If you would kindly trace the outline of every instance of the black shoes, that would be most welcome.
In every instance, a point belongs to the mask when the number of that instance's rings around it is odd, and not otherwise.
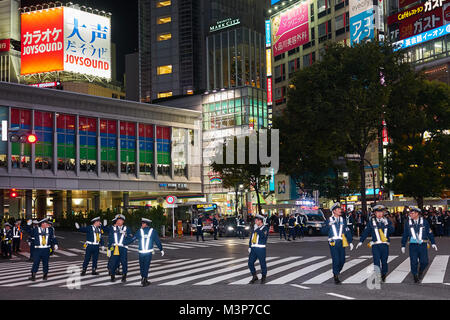
[[[148,278],[142,278],[141,283],[143,287],[149,286],[151,284],[148,280]]]
[[[122,275],[122,277],[121,282],[124,283],[126,282],[126,274]]]
[[[258,279],[259,278],[255,275],[252,276],[254,277],[250,280],[249,284],[254,284]]]
[[[384,284],[386,281],[386,275],[384,274],[385,275],[381,275],[381,280]]]
[[[99,275],[99,273],[95,271],[97,270],[95,269],[92,270],[92,275]]]
[[[423,276],[423,271],[419,271],[418,276],[419,280],[422,280]]]
[[[335,276],[334,274],[334,280],[335,284],[338,284],[336,285],[341,284],[341,282],[336,274]]]
[[[83,269],[81,273],[81,276],[85,276],[86,274],[86,269]]]
[[[36,273],[32,273],[31,276],[30,278],[29,276],[29,280],[31,281],[35,281],[36,279]]]
[[[414,275],[414,283],[419,283],[419,279],[418,275]]]
[[[261,282],[261,284],[265,284],[266,280],[266,276],[264,275],[262,275]]]
[[[111,282],[115,282],[115,274],[112,274],[111,277]]]
[[[43,280],[46,281],[48,277],[48,274],[44,274],[43,276]]]

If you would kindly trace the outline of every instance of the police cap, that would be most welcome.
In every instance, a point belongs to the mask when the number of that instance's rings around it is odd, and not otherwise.
[[[338,202],[334,203],[331,207],[331,211],[333,211],[337,208],[340,208],[341,206],[342,205]]]

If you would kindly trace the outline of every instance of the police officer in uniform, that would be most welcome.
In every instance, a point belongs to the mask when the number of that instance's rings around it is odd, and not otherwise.
[[[304,238],[304,234],[303,229],[305,225],[304,219],[306,219],[303,214],[298,213],[296,218],[297,220],[297,232],[296,236],[300,238],[300,239]]]
[[[28,234],[29,235],[27,241],[28,244],[30,249],[30,256],[28,260],[29,261],[33,261],[33,255],[35,247],[34,243],[33,230],[38,227],[38,221],[36,220],[28,220],[27,223],[28,224],[24,226],[24,229]]]
[[[92,275],[98,275],[98,272],[96,272],[98,259],[99,255],[100,247],[104,250],[103,241],[103,232],[101,224],[100,217],[96,217],[91,220],[92,225],[87,227],[80,227],[78,223],[75,223],[76,228],[81,232],[86,233],[85,252],[85,256],[82,268],[81,276],[85,276],[89,262],[92,256]]]
[[[193,225],[196,229],[196,237],[197,243],[199,240],[199,238],[201,235],[202,241],[206,241],[204,239],[203,230],[203,219],[202,215],[200,215],[196,218],[194,218],[192,223]]]
[[[369,219],[367,226],[361,235],[360,240],[356,248],[357,249],[360,247],[368,236],[372,235],[372,240],[368,246],[371,247],[372,251],[374,265],[378,267],[381,272],[381,280],[385,282],[388,269],[388,262],[390,237],[394,232],[394,228],[391,221],[384,217],[386,208],[381,205],[376,205],[374,209],[375,216]]]
[[[11,258],[12,254],[11,246],[13,238],[13,233],[11,228],[11,224],[7,223],[5,223],[3,228],[2,231],[1,244],[2,250],[2,254],[3,258]]]
[[[341,282],[338,277],[345,263],[345,249],[348,245],[352,251],[353,250],[352,235],[349,228],[347,227],[345,219],[344,220],[342,216],[342,211],[340,203],[334,203],[331,208],[332,216],[328,219],[327,223],[324,228],[324,230],[328,235],[328,241],[332,259],[333,272],[334,280],[335,284],[340,284]]]
[[[15,253],[20,252],[20,245],[22,237],[21,220],[17,220],[12,230],[13,234],[13,241],[12,239],[13,247],[13,252]]]
[[[150,285],[150,283],[148,280],[148,275],[152,257],[154,250],[153,248],[155,244],[160,251],[162,256],[164,256],[164,251],[158,235],[157,231],[150,227],[152,221],[146,218],[142,218],[141,223],[141,227],[140,229],[131,240],[131,242],[138,240],[139,245],[138,249],[139,255],[140,272],[141,276],[141,283],[143,287]]]
[[[244,232],[245,222],[241,215],[240,216],[236,218],[237,226],[237,235],[240,239],[244,239]]]
[[[282,238],[283,235],[284,237],[284,239],[287,240],[285,228],[285,224],[287,223],[287,220],[282,213],[279,213],[278,222],[278,226],[280,237],[280,241]]]
[[[254,284],[258,279],[256,274],[255,263],[258,258],[261,268],[261,272],[262,276],[261,280],[261,284],[265,284],[267,272],[266,257],[266,243],[269,235],[269,231],[268,227],[264,223],[264,217],[260,215],[256,215],[255,220],[254,229],[250,237],[249,246],[249,257],[248,264],[252,277],[249,283]]]
[[[355,220],[352,213],[350,212],[349,211],[346,215],[346,221],[347,225],[350,230],[350,231],[354,236],[354,226]]]
[[[420,217],[421,210],[416,207],[410,207],[410,216],[406,223],[401,243],[403,244],[401,250],[403,254],[407,250],[405,249],[406,243],[409,239],[409,250],[411,269],[414,279],[414,283],[418,283],[422,276],[428,264],[428,242],[430,241],[433,249],[437,250],[437,245],[436,247],[434,236],[431,230],[428,222],[424,217]],[[417,269],[420,263],[419,270]]]
[[[49,263],[50,252],[52,245],[54,248],[54,250],[58,250],[58,242],[54,235],[53,230],[49,227],[50,225],[48,219],[45,218],[39,221],[39,226],[33,229],[32,235],[34,239],[34,245],[35,247],[33,255],[33,264],[31,272],[31,276],[28,280],[35,281],[35,277],[38,270],[40,262],[42,261],[43,267],[43,280],[47,280],[49,266],[48,261]]]
[[[289,239],[292,237],[294,241],[296,237],[295,232],[295,230],[296,218],[291,214],[289,219],[288,222],[289,235],[288,236],[288,241],[292,241]]]
[[[219,224],[219,219],[218,221],[217,216],[214,216],[213,219],[213,228],[214,236],[214,240],[218,240],[217,237],[218,230]]]
[[[130,229],[124,226],[125,216],[121,215],[116,215],[116,225],[109,228],[108,238],[109,242],[108,247],[110,250],[111,258],[110,256],[109,273],[111,278],[111,282],[115,282],[115,277],[116,271],[120,264],[122,267],[122,282],[126,282],[126,277],[128,269],[127,266],[127,251],[132,235]]]

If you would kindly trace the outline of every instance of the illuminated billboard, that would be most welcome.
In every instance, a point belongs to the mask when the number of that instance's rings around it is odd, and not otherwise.
[[[375,27],[374,22],[374,4],[373,0],[350,0],[349,4],[350,6],[349,12],[350,32],[350,41],[352,45],[355,43],[359,43],[363,40],[372,40],[374,37],[374,31]]]
[[[48,72],[63,71],[111,79],[111,29],[110,18],[67,7],[60,7],[24,13],[21,16],[22,31],[21,75],[27,75]]]
[[[309,1],[306,1],[299,4],[295,5],[271,18],[273,53],[273,55],[276,56],[290,50],[309,42]]]

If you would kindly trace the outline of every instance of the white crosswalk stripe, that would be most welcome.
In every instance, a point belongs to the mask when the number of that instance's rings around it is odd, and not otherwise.
[[[215,284],[238,285],[246,285],[250,279],[247,261],[248,257],[214,259],[209,257],[193,259],[188,258],[172,259],[157,257],[152,262],[149,274],[149,281],[158,286],[174,286],[183,285],[210,286]],[[267,260],[268,270],[267,285],[283,285],[287,284],[304,285],[319,285],[332,280],[331,259],[326,256],[303,257],[299,256],[284,257],[268,256]],[[42,280],[42,264],[34,282],[27,280],[31,273],[32,262],[18,262],[11,261],[0,263],[0,287],[67,287],[69,278],[73,276],[68,268],[75,267],[81,272],[82,260],[70,261],[55,260],[50,262],[49,277],[47,281]],[[107,269],[108,260],[101,258],[98,263],[97,271],[101,274],[96,276],[91,274],[91,263],[86,275],[79,278],[81,286],[89,286],[106,287],[122,285],[129,286],[140,286],[140,272],[139,261],[134,259],[128,262],[127,284],[123,284],[118,276],[116,282],[111,282]],[[367,271],[368,267],[374,268],[370,256],[358,256],[346,262],[340,276],[343,284],[361,284],[371,275]],[[450,255],[436,255],[430,259],[430,265],[424,274],[423,283],[432,284],[448,283],[450,278]],[[410,260],[405,256],[396,264],[397,256],[389,256],[389,263],[393,262],[397,267],[391,266],[386,282],[390,284],[411,283],[413,279],[407,277],[410,272]],[[85,251],[79,252],[71,248],[63,251],[79,255]],[[256,268],[260,275],[260,267],[257,261]]]

